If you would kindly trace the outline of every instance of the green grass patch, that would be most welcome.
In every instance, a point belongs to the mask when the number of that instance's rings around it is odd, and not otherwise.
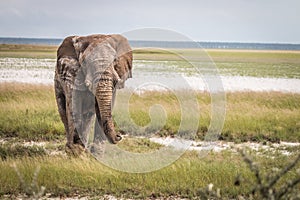
[[[12,195],[27,192],[31,196],[32,189],[28,190],[29,186],[34,183],[35,188],[45,187],[45,192],[50,194],[54,197],[60,196],[62,197],[79,195],[92,197],[106,194],[110,194],[118,197],[143,198],[150,197],[154,198],[163,197],[180,197],[188,198],[199,197],[208,184],[213,183],[215,188],[219,188],[223,198],[237,198],[238,195],[249,196],[255,183],[254,179],[254,175],[248,168],[239,155],[226,152],[222,153],[209,153],[205,158],[200,158],[196,152],[189,152],[169,166],[154,172],[134,174],[117,171],[111,169],[98,162],[93,158],[86,155],[79,158],[51,157],[46,156],[31,158],[27,157],[15,159],[8,159],[4,161],[0,161],[0,183],[6,183],[0,185],[0,195],[8,194]],[[255,160],[264,174],[269,174],[271,169],[278,169],[287,164],[293,157],[280,156],[276,160],[265,157],[261,158],[257,157]],[[296,170],[291,170],[282,180],[278,185],[279,187],[284,182],[296,176]],[[236,181],[237,177],[243,178],[237,186]],[[20,181],[20,175],[24,180]],[[36,182],[33,180],[36,175]],[[40,168],[38,172],[35,171]]]
[[[35,45],[24,45],[6,44],[0,44],[0,57],[4,57],[23,58],[56,58],[56,52],[58,47],[56,46]]]
[[[64,138],[64,128],[57,111],[55,100],[54,92],[53,88],[49,86],[21,84],[4,84],[0,84],[0,108],[1,112],[0,119],[0,137],[16,137],[28,140],[51,140]]]
[[[128,138],[124,138],[121,143],[118,144],[118,147],[126,151],[137,153],[142,153],[149,152],[157,150],[162,147],[162,145],[152,142],[147,138],[140,138],[130,137]]]
[[[43,194],[47,194],[53,197],[80,196],[101,197],[105,194],[110,194],[118,197],[141,198],[175,197],[188,198],[200,198],[210,182],[214,184],[214,189],[219,188],[223,198],[251,197],[251,191],[256,184],[254,175],[239,154],[226,151],[219,153],[210,152],[203,158],[196,152],[187,152],[175,162],[165,168],[149,173],[130,174],[114,170],[100,163],[89,155],[84,155],[78,158],[71,158],[64,156],[49,156],[49,151],[64,151],[65,135],[63,125],[58,114],[52,86],[9,83],[0,83],[0,90],[0,192],[0,198],[14,198],[25,193],[30,197],[43,190],[41,186],[45,187]],[[220,139],[237,142],[253,141],[264,142],[277,142],[281,140],[295,142],[300,142],[300,94],[269,92],[236,92],[227,94],[225,123]],[[142,95],[133,94],[129,101],[129,118],[124,114],[126,107],[116,104],[114,111],[114,117],[117,129],[124,126],[124,131],[131,135],[154,134],[163,136],[176,135],[180,125],[182,111],[178,100],[174,94],[163,92],[147,92]],[[207,52],[223,74],[271,77],[280,77],[299,78],[300,51],[258,51],[208,50]],[[263,176],[270,177],[284,167],[299,154],[299,147],[285,147],[275,151],[265,150],[258,153],[250,152],[256,164],[260,167]],[[187,55],[194,61],[208,61],[206,53],[197,49],[180,49],[162,50],[154,49],[142,50],[134,50],[134,60],[170,61],[178,65],[178,70],[186,71],[189,66],[180,63],[183,55]],[[56,58],[56,46],[12,45],[0,45],[0,57],[33,58]],[[199,113],[199,125],[196,135],[196,139],[204,139],[209,127],[211,116],[211,99],[208,93],[196,93]],[[146,138],[126,137],[118,146],[123,150],[138,153],[143,153],[157,150],[162,147]],[[296,167],[290,171],[276,184],[277,188],[299,176],[296,170],[299,166],[299,162]],[[44,146],[32,145],[24,145],[23,142],[32,141],[51,141]],[[126,91],[119,90],[117,94],[119,99],[126,95]],[[132,122],[145,129],[138,129],[132,128]],[[284,149],[293,153],[287,156],[281,153]],[[258,195],[253,199],[261,199]],[[189,126],[184,128],[189,132]]]
[[[300,141],[300,126],[299,122],[300,116],[299,112],[300,106],[300,95],[296,94],[288,94],[273,92],[270,93],[252,92],[227,93],[226,110],[226,115],[224,127],[220,139],[237,142],[256,141],[258,142],[265,141],[277,142],[281,140],[292,141]],[[140,135],[139,131],[150,134],[152,130],[157,130],[154,122],[154,128],[148,127],[136,130],[132,128],[131,124],[134,123],[140,126],[147,126],[152,121],[149,119],[164,119],[161,112],[151,112],[150,108],[155,105],[159,104],[162,108],[166,117],[166,122],[158,134],[162,136],[169,135],[176,135],[179,129],[182,115],[181,110],[181,106],[178,100],[174,94],[161,92],[150,92],[140,96],[136,94],[132,95],[129,104],[130,114],[131,118],[127,118],[122,114],[126,112],[124,106],[116,104],[114,115],[116,120],[120,126],[125,128],[124,131],[134,135]],[[196,96],[200,107],[195,109],[199,110],[199,125],[197,135],[198,139],[203,139],[208,130],[210,124],[211,110],[210,94],[206,93],[198,93]],[[121,100],[124,94],[121,90],[117,95]]]
[[[236,93],[227,93],[225,124],[220,138],[229,141],[241,142],[248,141],[266,141],[277,142],[280,140],[296,142],[300,142],[300,95],[296,94],[272,92],[268,93],[252,92],[238,92]],[[1,83],[0,88],[0,137],[17,137],[28,141],[33,140],[39,141],[43,140],[64,139],[65,137],[64,128],[58,113],[52,86]],[[117,124],[115,125],[131,135],[157,134],[162,136],[171,135],[176,135],[179,129],[182,115],[181,105],[174,94],[161,92],[146,92],[141,96],[134,94],[130,97],[129,104],[129,117],[125,115],[127,107],[117,103],[114,109],[114,118]],[[199,108],[194,108],[199,111],[199,125],[197,133],[197,139],[204,139],[210,124],[211,111],[210,96],[208,93],[197,93],[196,95]],[[117,94],[117,99],[121,98],[126,95],[126,91],[119,90]],[[189,131],[188,122],[183,131]],[[139,129],[135,129],[132,124],[138,125]]]
[[[46,155],[44,148],[36,145],[30,146],[26,146],[19,144],[2,144],[0,147],[0,158],[4,160],[9,158],[24,157],[33,157]]]
[[[300,51],[264,51],[242,50],[217,50],[211,49],[207,50],[197,49],[152,49],[134,49],[133,52],[134,60],[138,62],[146,60],[148,65],[155,66],[162,66],[157,69],[144,67],[137,70],[147,71],[169,72],[169,71],[188,74],[186,75],[195,75],[200,74],[190,64],[189,62],[193,62],[200,71],[201,75],[211,71],[211,69],[216,65],[221,75],[232,76],[236,75],[241,76],[267,77],[284,78],[300,78]],[[56,54],[57,46],[25,45],[16,45],[0,44],[0,57],[27,58],[49,58],[56,59]]]
[[[274,93],[249,93],[227,93],[227,111],[225,123],[222,136],[235,138],[235,141],[261,141],[265,140],[274,142],[280,140],[295,141],[299,142],[300,136],[300,126],[299,122],[300,116],[297,110],[300,108],[299,94],[285,94],[273,92]],[[233,133],[232,130],[236,130]]]

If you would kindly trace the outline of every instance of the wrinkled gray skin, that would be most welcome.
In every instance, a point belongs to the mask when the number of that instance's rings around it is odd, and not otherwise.
[[[95,124],[94,137],[94,142],[97,143],[106,138],[110,142],[114,144],[121,140],[121,136],[116,134],[112,118],[112,109],[116,88],[123,88],[125,80],[131,77],[132,61],[132,51],[126,38],[120,35],[99,35],[101,34],[81,37],[77,36],[71,36],[66,38],[59,47],[57,53],[57,61],[55,73],[55,92],[59,113],[64,124],[67,136],[67,147],[73,154],[77,154],[78,149],[86,144],[86,136],[87,132],[91,126],[92,118],[93,120],[96,113],[98,123]]]

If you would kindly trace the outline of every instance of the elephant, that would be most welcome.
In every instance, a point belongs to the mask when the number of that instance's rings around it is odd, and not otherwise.
[[[86,145],[86,132],[91,126],[92,119],[96,117],[96,121],[94,131],[94,142],[96,143],[107,138],[110,143],[115,144],[119,142],[122,138],[115,130],[112,117],[112,112],[116,90],[124,88],[125,81],[129,78],[132,78],[132,50],[127,39],[121,35],[117,34],[108,35],[98,34],[85,36],[70,36],[65,38],[57,50],[57,59],[55,71],[54,83],[56,100],[60,116],[65,128],[67,139],[66,150],[70,149],[72,153],[76,154],[77,150]]]

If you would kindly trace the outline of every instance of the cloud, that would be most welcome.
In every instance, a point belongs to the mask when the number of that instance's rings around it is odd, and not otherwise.
[[[165,28],[180,32],[195,40],[208,41],[228,41],[261,42],[287,42],[300,43],[300,30],[298,12],[300,5],[300,1],[294,0],[280,1],[282,0],[266,0],[262,1],[258,0],[249,1],[243,0],[230,0],[226,1],[220,0],[192,0],[188,1],[176,0],[169,0],[161,1],[157,0],[149,1],[132,0],[128,1],[115,1],[93,0],[89,1],[53,0],[2,0],[0,3],[0,36],[44,37],[65,37],[66,35],[79,34],[104,33],[121,33],[132,29],[150,27]]]

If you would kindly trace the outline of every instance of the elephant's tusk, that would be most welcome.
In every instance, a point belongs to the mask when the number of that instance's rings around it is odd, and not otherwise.
[[[92,83],[90,81],[86,80],[85,81],[86,88],[87,86],[91,92],[92,90]]]

